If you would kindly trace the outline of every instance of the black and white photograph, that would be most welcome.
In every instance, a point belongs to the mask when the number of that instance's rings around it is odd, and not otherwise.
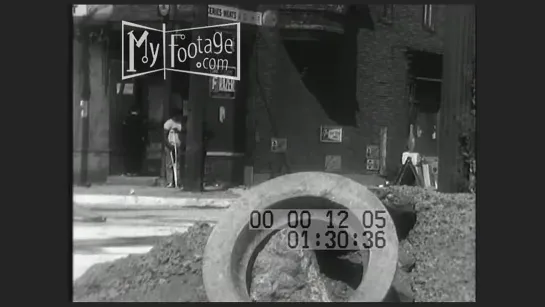
[[[474,4],[174,4],[73,4],[71,13],[72,155],[73,228],[72,249],[72,302],[476,302],[476,30]]]

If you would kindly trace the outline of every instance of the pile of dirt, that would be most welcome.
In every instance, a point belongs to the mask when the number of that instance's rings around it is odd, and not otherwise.
[[[395,215],[394,220],[398,229],[400,221],[404,221],[412,228],[400,243],[398,268],[392,289],[387,301],[441,302],[450,301],[475,301],[475,197],[468,194],[443,194],[412,187],[390,187],[372,190]],[[196,224],[185,233],[173,235],[161,241],[147,254],[130,256],[113,262],[94,265],[74,283],[74,301],[124,302],[203,302],[207,301],[202,279],[202,258],[206,241],[212,229],[208,224]],[[304,278],[321,279],[324,283],[319,288],[327,292],[328,298],[313,296],[322,301],[344,301],[360,283],[338,277],[333,278],[320,267],[320,276],[315,274],[317,262],[325,255],[320,253],[291,254],[294,260],[284,267],[292,269],[283,272],[296,272],[292,274],[284,274],[282,279],[275,279],[275,285],[262,273],[272,269],[271,264],[284,262],[285,256],[277,250],[259,257],[253,275],[258,278],[251,296],[260,300],[287,301],[293,295],[305,298],[307,293],[313,294],[318,288]],[[361,267],[361,255],[342,254],[325,260]],[[299,291],[281,292],[290,284],[298,286]],[[416,224],[409,222],[414,216],[416,210]],[[277,282],[285,279],[286,286]],[[281,272],[280,266],[276,271]]]
[[[444,194],[415,187],[397,186],[383,189],[382,193],[390,196],[393,203],[408,204],[413,203],[418,217],[415,225],[405,240],[400,241],[400,252],[415,259],[414,268],[410,270],[411,287],[414,293],[416,302],[464,302],[475,301],[476,260],[475,229],[476,222],[475,209],[475,194]]]
[[[140,255],[132,255],[112,262],[97,264],[93,266],[75,281],[73,289],[73,301],[114,302],[206,302],[207,300],[202,279],[202,259],[206,242],[213,228],[206,223],[200,223],[189,228],[187,232],[170,236],[162,240],[147,253]]]
[[[294,249],[288,247],[286,238],[288,230],[284,229],[274,235],[257,257],[252,272],[252,280],[250,290],[250,295],[255,301],[266,302],[347,302],[354,292],[358,288],[365,273],[365,266],[369,258],[369,252],[365,251],[319,250],[315,251]],[[414,295],[411,288],[411,279],[409,273],[414,266],[414,259],[408,255],[401,253],[392,285],[385,298],[384,302],[414,302]]]

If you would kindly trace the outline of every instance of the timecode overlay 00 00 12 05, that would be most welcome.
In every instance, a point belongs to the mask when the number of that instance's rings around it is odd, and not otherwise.
[[[363,250],[382,249],[386,247],[388,243],[386,233],[386,219],[388,214],[387,210],[357,210],[335,209],[298,209],[292,210],[275,209],[271,210],[255,210],[249,213],[249,229],[254,230],[276,230],[287,228],[288,232],[286,238],[288,247],[294,249],[325,250]]]

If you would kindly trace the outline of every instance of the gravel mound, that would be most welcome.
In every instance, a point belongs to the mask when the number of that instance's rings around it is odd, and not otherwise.
[[[416,223],[408,233],[407,238],[400,241],[400,253],[399,265],[393,287],[397,290],[395,301],[446,302],[475,301],[475,196],[468,194],[443,194],[412,187],[390,187],[373,190],[386,206],[416,211]],[[189,229],[186,233],[173,235],[159,242],[148,254],[134,255],[108,263],[94,265],[74,283],[74,301],[119,302],[207,302],[202,279],[202,257],[207,239],[212,229],[209,225],[199,223]],[[357,285],[352,281],[326,278],[322,275],[330,301],[342,301]],[[266,293],[268,287],[264,287],[261,293],[252,293],[254,298],[275,299]],[[306,275],[296,267],[297,274],[290,274],[297,278],[285,278],[288,283],[299,280]],[[270,259],[263,263],[273,263],[279,261]],[[308,263],[315,267],[315,260],[311,259]],[[279,290],[287,287],[277,284]],[[362,265],[357,262],[349,265]],[[253,273],[259,274],[259,270]]]
[[[73,301],[113,302],[203,302],[207,300],[202,279],[202,258],[207,239],[211,232],[212,227],[204,223],[198,223],[182,234],[175,234],[162,240],[147,253],[139,255],[132,255],[112,262],[97,264],[93,266],[75,281],[73,291]]]
[[[415,259],[414,269],[410,270],[411,286],[414,293],[416,302],[475,302],[475,280],[476,276],[475,253],[476,248],[475,241],[475,194],[444,194],[413,187],[404,187],[390,187],[383,190],[392,194],[393,202],[402,203],[414,203],[417,216],[415,227],[409,232],[407,239],[400,242],[400,251]]]

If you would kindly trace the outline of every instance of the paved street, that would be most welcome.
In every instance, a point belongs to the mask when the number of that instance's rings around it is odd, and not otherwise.
[[[91,266],[96,263],[111,261],[132,254],[145,253],[150,250],[156,240],[176,232],[185,232],[195,221],[215,222],[220,218],[225,209],[188,209],[166,210],[126,210],[94,210],[89,213],[105,216],[108,220],[103,223],[96,223],[74,222],[73,253],[73,280],[77,279]]]

